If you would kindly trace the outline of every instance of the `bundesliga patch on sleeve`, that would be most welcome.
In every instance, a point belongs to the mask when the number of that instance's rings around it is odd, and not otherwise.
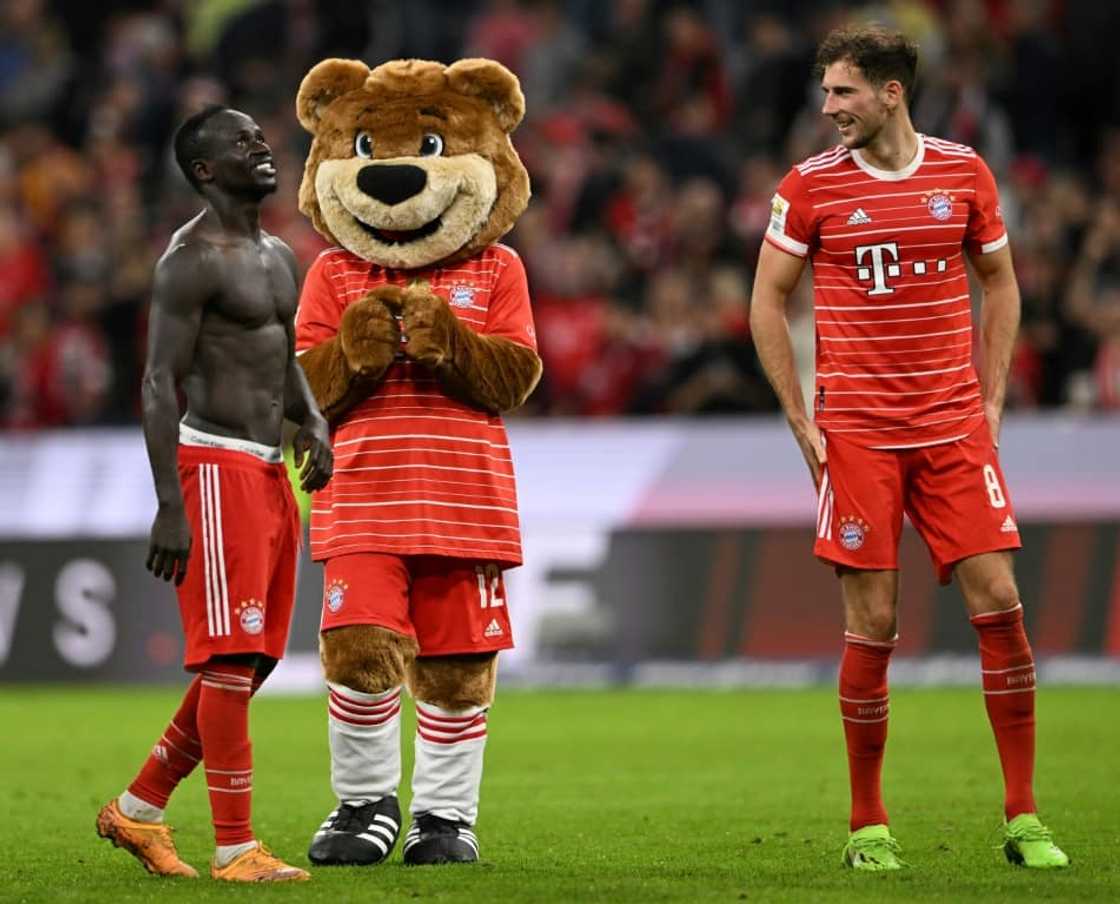
[[[774,194],[771,205],[771,213],[768,230],[772,234],[779,236],[785,235],[787,217],[790,205],[788,201],[778,194]]]

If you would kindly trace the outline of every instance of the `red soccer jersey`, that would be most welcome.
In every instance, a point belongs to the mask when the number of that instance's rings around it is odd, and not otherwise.
[[[316,561],[354,552],[436,555],[492,561],[508,565],[521,564],[521,546],[514,473],[508,441],[501,418],[447,397],[428,368],[399,356],[373,395],[350,410],[333,430],[334,475],[327,487],[315,494],[311,522],[311,551]],[[296,320],[296,351],[312,348],[336,335],[344,309],[381,284],[407,285],[420,278],[447,301],[460,320],[479,333],[504,337],[536,350],[525,268],[514,250],[495,244],[467,261],[447,267],[405,271],[380,268],[339,247],[326,250],[314,261],[305,279]]]
[[[962,248],[974,254],[994,252],[1008,243],[994,180],[985,162],[969,147],[919,134],[915,159],[901,171],[885,171],[872,167],[856,152],[839,146],[796,165],[779,185],[765,239],[785,252],[810,259],[813,271],[816,330],[816,422],[829,433],[842,433],[861,444],[878,448],[907,448],[951,441],[968,435],[984,418],[980,386],[972,361],[972,322],[969,288]]]

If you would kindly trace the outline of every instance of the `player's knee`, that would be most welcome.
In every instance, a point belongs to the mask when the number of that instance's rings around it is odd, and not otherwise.
[[[326,680],[365,693],[381,693],[401,685],[405,680],[409,666],[418,649],[415,639],[374,625],[352,625],[329,630],[320,634],[320,656]]]
[[[889,641],[895,636],[897,628],[895,608],[891,605],[869,607],[863,614],[863,626],[865,630],[858,632],[876,641]]]
[[[984,611],[992,612],[1009,610],[1019,606],[1021,602],[1018,590],[1013,579],[1008,576],[1000,576],[989,580],[984,588],[983,598]]]
[[[486,653],[455,656],[427,657],[416,657],[409,668],[409,687],[415,699],[450,710],[459,710],[479,706],[490,706],[494,698],[497,670],[497,653]]]

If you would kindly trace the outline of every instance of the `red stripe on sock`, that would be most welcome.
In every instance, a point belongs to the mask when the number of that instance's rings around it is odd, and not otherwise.
[[[364,717],[351,714],[337,707],[333,701],[327,705],[330,717],[348,724],[371,727],[385,724],[398,715],[401,708],[399,701],[390,711],[379,717]]]
[[[417,734],[423,739],[433,743],[448,745],[483,737],[487,735],[486,729],[471,733],[467,733],[450,738],[441,737],[430,734],[418,725],[417,728]]]

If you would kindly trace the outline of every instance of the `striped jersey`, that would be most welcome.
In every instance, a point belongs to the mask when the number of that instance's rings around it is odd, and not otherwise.
[[[993,252],[1008,244],[995,184],[986,163],[970,147],[918,134],[918,149],[912,162],[899,171],[878,170],[857,151],[838,146],[791,168],[775,194],[765,239],[787,253],[810,259],[813,275],[816,334],[815,420],[822,429],[874,448],[908,448],[952,441],[969,435],[983,420],[983,407],[978,377],[972,362],[972,317],[964,250],[976,255]]]
[[[521,545],[514,471],[507,436],[501,418],[450,398],[428,369],[399,355],[372,396],[353,407],[333,429],[334,474],[329,484],[314,495],[311,519],[311,553],[315,560],[362,552],[444,556],[491,561],[509,566],[521,564]],[[427,280],[433,292],[445,298],[458,318],[478,333],[504,337],[535,350],[536,346],[525,269],[516,251],[504,245],[493,245],[466,261],[449,266],[409,270],[386,270],[338,247],[325,250],[310,267],[303,286],[296,321],[296,352],[311,348],[336,336],[344,309],[378,286],[389,284],[405,286],[416,280]]]

